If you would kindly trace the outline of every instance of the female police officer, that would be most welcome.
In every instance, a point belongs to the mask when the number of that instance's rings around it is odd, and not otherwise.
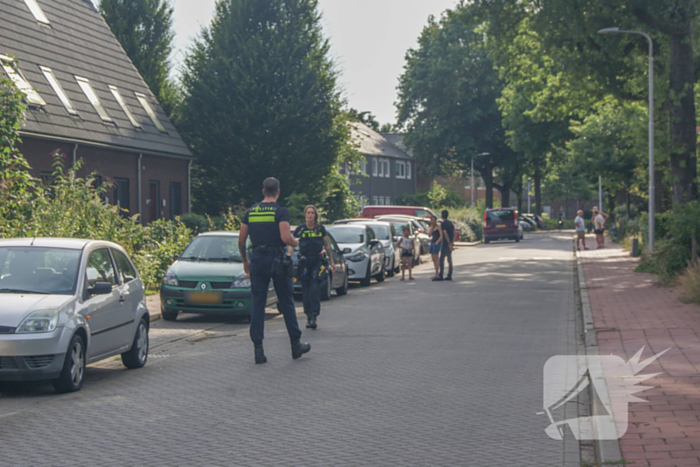
[[[325,228],[318,221],[318,214],[316,206],[310,205],[304,208],[305,224],[299,225],[294,233],[294,237],[299,238],[298,274],[302,287],[304,312],[307,316],[307,328],[316,329],[317,325],[316,319],[320,312],[320,288],[324,272],[328,265],[322,260],[321,253],[325,249],[327,257],[330,262],[331,271],[335,272],[335,265]],[[289,247],[290,255],[293,248]]]

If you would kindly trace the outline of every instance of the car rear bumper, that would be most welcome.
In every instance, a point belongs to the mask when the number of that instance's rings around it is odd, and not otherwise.
[[[516,232],[511,232],[507,233],[503,232],[495,233],[484,234],[484,239],[490,241],[502,239],[514,239],[512,240],[519,238],[519,232],[515,231]]]

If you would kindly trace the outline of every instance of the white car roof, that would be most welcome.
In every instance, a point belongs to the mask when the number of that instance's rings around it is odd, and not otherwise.
[[[93,243],[99,243],[120,248],[120,246],[111,242],[85,239],[67,238],[35,237],[28,237],[24,238],[0,239],[0,246],[27,246],[48,247],[72,249],[82,249],[87,245]]]

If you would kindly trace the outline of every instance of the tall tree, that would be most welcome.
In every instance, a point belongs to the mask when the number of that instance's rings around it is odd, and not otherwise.
[[[176,94],[175,87],[169,76],[171,69],[170,56],[174,46],[173,19],[173,9],[169,0],[100,0],[100,12],[121,45],[167,114],[170,116],[176,103]]]
[[[505,135],[496,99],[501,95],[502,83],[485,48],[483,32],[478,31],[472,7],[462,7],[445,13],[438,22],[432,16],[420,36],[418,48],[407,51],[405,69],[399,83],[398,124],[407,127],[406,144],[412,148],[429,175],[447,174],[466,169],[477,152],[490,155],[474,158],[474,167],[481,175],[486,185],[486,206],[493,207],[494,170],[504,162]]]
[[[229,205],[253,202],[261,196],[261,183],[266,177],[275,176],[280,180],[284,196],[294,193],[307,195],[309,201],[319,201],[326,195],[327,180],[337,168],[348,128],[341,120],[341,105],[334,66],[329,56],[329,44],[322,34],[317,0],[218,0],[211,25],[203,30],[185,60],[182,78],[183,92],[179,130],[198,158],[195,170],[194,195],[202,211],[216,214]]]

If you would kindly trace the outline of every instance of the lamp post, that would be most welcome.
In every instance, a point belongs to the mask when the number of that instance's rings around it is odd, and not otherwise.
[[[470,173],[471,179],[470,185],[471,189],[470,188],[471,196],[471,205],[473,208],[474,204],[474,188],[475,190],[474,181],[474,157],[485,156],[491,155],[489,154],[491,153],[483,152],[485,153],[481,153],[477,154],[471,158],[471,169]]]
[[[531,212],[531,181],[528,177],[527,192],[528,190],[528,214],[532,213]]]
[[[605,28],[598,31],[599,34],[635,34],[644,36],[647,40],[649,45],[649,253],[652,254],[654,249],[655,205],[654,160],[654,81],[653,58],[653,41],[649,35],[641,31],[636,31],[622,30],[616,27],[611,28]]]

